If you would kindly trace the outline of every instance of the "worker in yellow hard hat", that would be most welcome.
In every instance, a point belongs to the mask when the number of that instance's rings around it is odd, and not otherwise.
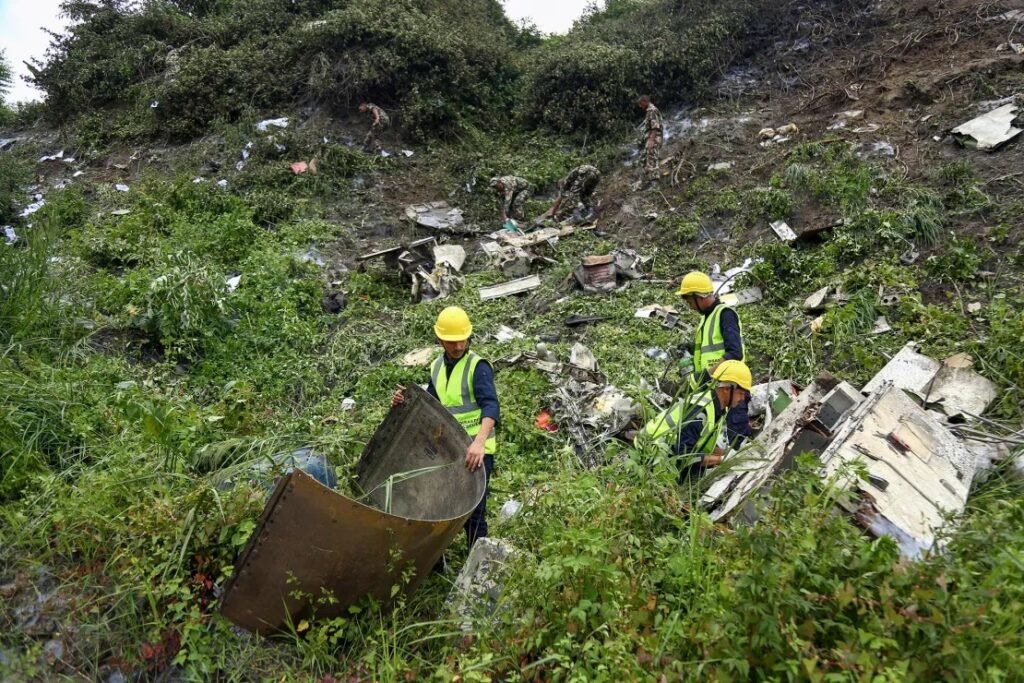
[[[680,456],[694,456],[694,461],[682,468],[680,479],[701,474],[709,468],[717,467],[725,454],[718,442],[723,425],[726,429],[727,442],[730,448],[738,448],[752,434],[748,421],[736,429],[726,416],[749,400],[752,383],[752,372],[741,360],[722,361],[712,372],[710,384],[700,393],[681,398],[672,406],[647,423],[637,440],[651,440],[668,439],[674,453]]]
[[[683,297],[689,307],[700,314],[701,318],[695,329],[692,351],[692,363],[684,362],[683,367],[684,377],[689,383],[692,392],[698,392],[707,384],[714,369],[721,363],[728,360],[747,361],[739,315],[733,308],[722,303],[717,296],[711,278],[705,273],[693,270],[684,276],[677,294]],[[734,431],[749,430],[748,408],[745,402],[730,412],[730,421]]]
[[[473,328],[467,313],[461,308],[453,306],[444,309],[438,316],[433,330],[443,351],[432,364],[428,392],[442,403],[462,425],[473,439],[465,454],[465,466],[472,472],[484,466],[488,483],[494,468],[494,455],[497,449],[495,431],[500,419],[500,409],[492,366],[469,348]],[[482,500],[465,525],[468,543],[471,547],[476,539],[487,536],[486,504],[489,493],[488,485]],[[399,387],[393,397],[392,406],[404,402],[404,387]]]

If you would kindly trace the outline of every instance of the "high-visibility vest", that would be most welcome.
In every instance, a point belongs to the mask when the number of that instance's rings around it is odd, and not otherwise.
[[[717,419],[711,391],[703,393],[696,402],[683,399],[678,400],[672,407],[662,412],[645,426],[644,432],[647,438],[654,440],[661,439],[671,434],[675,440],[672,444],[673,448],[678,441],[679,433],[685,425],[684,421],[687,415],[695,410],[703,410],[703,425],[701,435],[691,453],[698,454],[709,454],[714,452],[723,421]]]
[[[699,376],[703,372],[723,359],[726,351],[724,337],[721,330],[721,315],[726,310],[734,310],[727,306],[719,304],[706,316],[696,330],[693,350],[694,374]],[[742,326],[740,323],[741,343],[741,352],[746,358],[745,345],[742,341]]]
[[[481,429],[482,410],[476,400],[473,384],[473,380],[477,366],[482,359],[472,351],[468,351],[452,368],[450,375],[445,372],[444,354],[440,355],[434,362],[432,370],[432,382],[441,402],[464,428],[471,437],[475,437]],[[485,443],[485,454],[495,454],[497,449],[495,433],[493,430]]]

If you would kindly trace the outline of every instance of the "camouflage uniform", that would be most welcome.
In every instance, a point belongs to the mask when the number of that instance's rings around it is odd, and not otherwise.
[[[533,187],[527,180],[516,176],[502,176],[492,180],[491,184],[494,188],[499,183],[504,186],[502,212],[510,218],[521,220],[525,220],[525,204],[532,195]]]
[[[562,202],[559,207],[559,215],[571,214],[576,208],[579,203],[583,203],[586,209],[590,209],[590,200],[600,179],[600,171],[592,165],[582,165],[571,170],[562,182],[561,187]]]
[[[374,149],[378,148],[377,135],[390,126],[390,119],[387,113],[380,107],[374,104],[367,104],[367,112],[371,117],[372,121],[370,129],[364,139],[363,145],[365,149]]]
[[[657,177],[660,148],[663,142],[663,120],[661,112],[653,103],[649,103],[642,126],[643,132],[640,145],[644,172],[644,176],[647,180]]]

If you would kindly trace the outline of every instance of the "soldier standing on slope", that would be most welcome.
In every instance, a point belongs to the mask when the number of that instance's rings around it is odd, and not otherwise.
[[[651,101],[649,96],[643,94],[638,101],[638,106],[645,111],[645,117],[641,127],[642,135],[640,144],[643,167],[643,179],[648,181],[657,179],[660,149],[663,142],[663,120],[661,112]]]

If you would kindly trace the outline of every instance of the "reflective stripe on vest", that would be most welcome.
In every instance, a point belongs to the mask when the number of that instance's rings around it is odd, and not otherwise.
[[[721,327],[721,315],[726,310],[734,310],[727,306],[718,304],[703,320],[696,330],[693,350],[694,366],[694,373],[698,375],[723,359],[725,355],[725,342]],[[740,329],[741,341],[741,352],[745,358],[745,345],[742,340],[742,327],[737,314],[737,321]]]
[[[675,434],[675,443],[678,443],[678,436],[683,427],[689,423],[684,421],[684,410],[687,415],[697,409],[703,409],[703,428],[699,439],[693,450],[694,453],[711,453],[715,446],[721,426],[721,421],[716,419],[714,403],[711,392],[707,390],[695,403],[685,399],[681,399],[671,408],[664,411],[645,426],[645,432],[648,437],[655,440],[662,438],[671,433]]]
[[[445,371],[444,354],[438,357],[433,365],[431,378],[436,392],[441,402],[463,427],[470,436],[474,437],[479,433],[481,426],[482,412],[476,400],[473,388],[473,380],[477,366],[482,359],[476,353],[469,351],[455,364],[449,376]],[[496,453],[496,439],[493,431],[485,443],[485,453],[490,454]]]

